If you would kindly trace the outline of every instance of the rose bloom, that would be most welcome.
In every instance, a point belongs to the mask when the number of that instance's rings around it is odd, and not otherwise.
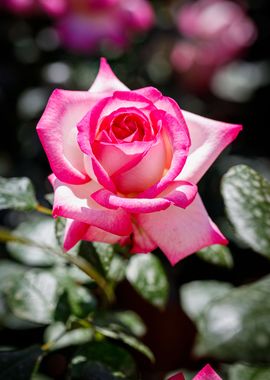
[[[188,3],[180,8],[177,18],[178,29],[185,38],[176,43],[171,55],[171,61],[176,70],[184,74],[183,80],[189,85],[194,88],[203,88],[207,87],[215,71],[221,66],[240,56],[254,40],[256,36],[256,28],[252,21],[248,17],[242,7],[236,3],[226,0],[199,0],[198,2],[192,3]]]
[[[62,44],[74,51],[86,53],[94,51],[103,45],[111,47],[123,49],[127,47],[130,41],[136,33],[146,31],[154,24],[154,12],[148,0],[3,0],[5,7],[14,12],[21,13],[35,13],[38,11],[44,12],[55,19],[55,26],[58,32]]]
[[[150,87],[130,90],[116,78],[105,59],[102,59],[99,73],[89,91],[75,91],[55,90],[52,95],[37,127],[38,134],[49,160],[53,174],[49,177],[55,192],[53,215],[68,218],[63,247],[68,250],[81,240],[98,241],[110,243],[131,244],[133,253],[146,253],[160,247],[172,264],[200,249],[211,244],[224,244],[228,242],[209,217],[197,192],[197,183],[222,150],[236,137],[241,129],[241,125],[233,125],[212,120],[181,110],[174,100],[161,94],[157,89]]]
[[[212,368],[210,365],[206,365],[193,379],[194,380],[222,380]],[[185,380],[185,379],[182,373],[179,373],[169,378],[168,380]]]
[[[56,26],[62,43],[67,47],[75,51],[82,52],[87,52],[95,50],[102,45],[112,46],[122,49],[127,47],[134,34],[148,30],[153,25],[154,19],[154,13],[150,3],[146,0],[66,0],[68,4],[67,10],[57,21]]]

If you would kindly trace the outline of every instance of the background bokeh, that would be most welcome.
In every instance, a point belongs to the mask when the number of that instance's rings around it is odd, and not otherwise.
[[[194,369],[201,364],[190,355],[196,329],[180,308],[178,290],[180,285],[193,280],[208,279],[225,280],[237,285],[248,283],[270,272],[270,262],[246,248],[235,245],[229,225],[224,216],[224,208],[219,188],[221,176],[235,163],[247,163],[270,179],[269,121],[270,77],[270,5],[268,0],[228,1],[230,7],[213,8],[214,1],[143,1],[125,2],[131,4],[128,10],[116,0],[93,1],[55,1],[60,6],[52,10],[50,1],[15,1],[1,0],[0,5],[0,99],[1,121],[0,156],[0,176],[28,176],[33,182],[40,200],[51,190],[46,178],[50,171],[48,164],[35,130],[36,124],[53,89],[87,90],[97,73],[100,56],[105,56],[120,79],[132,89],[151,85],[160,89],[165,95],[173,97],[182,108],[214,119],[243,124],[244,129],[238,138],[217,161],[200,183],[200,191],[210,214],[228,237],[232,239],[230,245],[235,263],[234,268],[230,270],[213,266],[204,262],[194,255],[184,260],[172,268],[163,256],[157,253],[163,261],[169,276],[171,285],[170,300],[165,311],[159,311],[142,300],[125,281],[117,289],[118,304],[114,307],[132,309],[142,316],[148,327],[144,342],[150,346],[157,358],[156,366],[152,366],[141,357],[137,357],[144,379],[162,379],[165,373],[176,368],[187,367]],[[0,332],[1,344],[8,346],[20,346],[41,341],[42,330],[28,331],[14,331],[3,328]],[[59,352],[48,357],[43,365],[45,373],[56,379],[64,379],[67,362],[64,353]],[[4,211],[0,213],[1,223],[9,227],[15,227],[23,216],[17,213]],[[5,249],[1,247],[0,256],[5,257]],[[203,15],[207,7],[212,9]]]

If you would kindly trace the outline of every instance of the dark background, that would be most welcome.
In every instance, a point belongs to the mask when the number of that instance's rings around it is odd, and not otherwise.
[[[194,328],[179,306],[178,288],[182,284],[193,280],[212,279],[229,281],[237,285],[250,282],[263,276],[270,271],[269,261],[248,249],[242,248],[235,244],[229,228],[224,218],[224,209],[219,189],[221,176],[229,167],[236,163],[246,163],[270,178],[269,120],[270,98],[270,5],[268,0],[250,0],[247,5],[248,13],[258,27],[258,38],[241,59],[256,66],[263,65],[265,78],[259,86],[255,86],[246,102],[225,100],[210,91],[199,94],[194,93],[184,87],[178,74],[169,65],[169,51],[173,44],[179,37],[168,11],[173,2],[165,1],[153,1],[158,17],[158,25],[144,37],[139,37],[125,54],[115,57],[112,51],[104,51],[90,56],[75,54],[57,46],[47,46],[42,43],[42,30],[51,26],[51,20],[41,15],[29,17],[22,17],[2,11],[0,15],[0,40],[1,44],[0,75],[0,107],[1,113],[0,176],[28,176],[33,181],[39,200],[43,202],[43,195],[51,190],[46,178],[50,171],[46,158],[35,131],[35,127],[51,91],[57,87],[73,90],[80,89],[88,89],[98,69],[100,53],[105,55],[119,78],[131,88],[152,85],[159,88],[163,93],[176,99],[182,108],[219,120],[243,124],[244,130],[205,176],[200,185],[200,190],[209,213],[231,240],[230,246],[236,264],[232,270],[218,268],[204,262],[194,255],[187,258],[172,268],[164,257],[157,251],[168,272],[171,284],[170,302],[165,312],[159,312],[141,299],[126,282],[121,284],[117,290],[118,300],[116,307],[136,310],[149,326],[145,341],[155,353],[158,362],[154,369],[139,356],[138,361],[146,380],[162,378],[165,372],[182,366],[193,368],[201,365],[190,354],[195,332]],[[40,342],[42,338],[42,329],[33,331],[0,331],[1,345],[14,345],[23,347],[31,343]],[[67,363],[68,350],[48,356],[43,365],[47,374],[59,380],[63,378]],[[18,222],[19,217],[7,212],[0,212],[1,223],[13,228]],[[58,69],[61,75],[53,74],[51,64],[60,63]],[[248,78],[251,83],[254,79],[251,70]],[[2,256],[6,255],[2,247]]]

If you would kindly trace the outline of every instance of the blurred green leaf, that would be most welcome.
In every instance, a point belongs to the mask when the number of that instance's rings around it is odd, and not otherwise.
[[[270,183],[257,172],[249,167],[244,165],[238,165],[231,168],[223,178],[222,183],[222,191],[228,216],[233,225],[238,236],[251,247],[255,251],[269,258],[270,258],[270,227],[269,223],[270,219]]]
[[[55,232],[56,240],[59,246],[62,247],[63,245],[64,235],[66,223],[66,219],[65,218],[57,217],[55,220]]]
[[[126,276],[128,280],[140,295],[145,299],[155,306],[162,308],[165,306],[168,298],[169,286],[167,278],[164,270],[161,263],[157,257],[150,253],[144,255],[142,254],[133,256],[129,261],[126,271]]]
[[[254,367],[242,364],[237,364],[229,366],[229,374],[228,372],[229,377],[228,380],[269,380],[270,378],[270,367]]]
[[[129,380],[137,380],[135,364],[130,354],[125,350],[109,342],[103,341],[105,342],[93,342],[83,346],[78,349],[72,361],[72,379],[83,380],[108,380],[122,379]]]
[[[119,329],[119,326],[115,326],[114,324],[109,325],[108,327],[104,326],[101,326],[95,323],[95,328],[97,332],[98,332],[105,337],[121,341],[127,345],[128,346],[138,351],[144,355],[152,362],[156,361],[155,360],[154,356],[150,349],[133,336],[127,334]]]
[[[228,247],[217,244],[204,248],[197,252],[197,255],[203,260],[214,265],[215,265],[228,268],[232,268],[233,266],[233,260],[232,255]]]
[[[50,348],[50,350],[55,350],[66,347],[76,345],[80,345],[90,341],[94,337],[93,329],[89,328],[78,328],[68,331],[67,330],[65,324],[61,322],[56,322],[47,327],[44,334],[44,341],[48,344],[53,343]]]
[[[111,263],[113,257],[114,251],[113,245],[105,243],[97,242],[93,242],[93,245],[98,256],[100,262],[105,274],[109,271]]]
[[[197,355],[210,355],[217,359],[228,360],[245,360],[252,363],[259,362],[270,362],[270,327],[269,323],[270,313],[270,276],[269,276],[251,285],[247,285],[232,289],[224,295],[211,301],[201,313],[197,321],[197,326],[199,333],[199,338],[196,350]]]
[[[125,278],[127,262],[118,254],[116,252],[113,256],[112,261],[111,259],[110,267],[107,274],[107,278],[112,281],[117,282],[117,283],[121,281]]]
[[[142,337],[146,332],[146,327],[143,321],[138,314],[130,310],[125,310],[127,311],[115,312],[114,315],[115,317],[117,321],[118,321],[126,327],[133,334],[138,337]]]
[[[13,314],[19,318],[41,324],[46,324],[52,321],[57,302],[62,289],[54,275],[50,271],[29,270],[15,282],[13,284],[7,295],[7,303]]]
[[[28,178],[24,177],[20,178],[6,178],[0,177],[0,210],[9,208],[20,211],[27,211],[36,209],[37,203],[33,187],[31,182]]]
[[[180,290],[181,304],[186,314],[194,321],[200,317],[200,315],[208,305],[210,303],[214,300],[220,298],[229,292],[233,287],[231,284],[223,282],[213,281],[195,281],[182,285]]]
[[[38,246],[22,244],[15,242],[11,242],[7,243],[7,248],[13,258],[29,266],[49,266],[54,264],[57,262],[61,262],[65,261],[55,254],[46,249],[41,247],[44,246],[56,248],[57,244],[54,232],[54,219],[46,217],[39,215],[41,216],[35,216],[19,225],[13,232],[16,236],[31,240],[37,244]]]
[[[0,351],[0,378],[4,380],[29,380],[35,367],[37,362],[42,355],[42,351],[39,346],[32,346],[26,349],[17,351]]]

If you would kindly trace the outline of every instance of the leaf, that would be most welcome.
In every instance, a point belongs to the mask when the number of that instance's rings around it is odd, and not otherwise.
[[[255,251],[269,258],[270,258],[270,227],[269,223],[270,219],[270,183],[257,172],[245,165],[237,165],[229,170],[222,180],[222,193],[224,198],[227,214],[236,231],[237,235]]]
[[[31,266],[49,266],[61,261],[64,262],[57,255],[52,253],[47,249],[42,249],[43,245],[48,247],[56,248],[57,244],[54,233],[54,222],[52,218],[41,216],[35,216],[19,225],[14,231],[14,235],[31,240],[37,244],[37,246],[31,245],[21,244],[18,242],[11,242],[7,243],[7,248],[12,257],[25,264]]]
[[[197,252],[197,255],[203,260],[209,263],[219,266],[228,268],[232,268],[234,264],[233,265],[233,260],[232,255],[228,247],[217,244],[204,248]]]
[[[148,254],[144,255],[143,254],[134,256],[130,258],[126,271],[126,276],[128,280],[140,295],[149,302],[155,306],[162,308],[165,306],[168,298],[169,286],[167,278],[163,268],[158,258],[149,252]]]
[[[105,337],[121,341],[130,347],[138,351],[144,355],[152,362],[156,361],[155,360],[154,356],[150,349],[142,343],[136,338],[121,331],[116,327],[112,325],[110,325],[107,327],[103,326],[99,326],[95,323],[95,328],[97,332],[98,332]]]
[[[72,379],[85,380],[91,379],[96,380],[118,379],[137,380],[135,364],[130,354],[122,348],[109,342],[104,341],[102,342],[95,342],[85,345],[78,349],[72,361]]]
[[[210,303],[214,300],[220,298],[229,292],[233,287],[231,284],[223,282],[213,281],[195,281],[182,285],[180,292],[181,300],[181,304],[186,314],[194,321],[199,318],[201,314],[208,305]]]
[[[263,367],[265,366],[258,367],[254,367],[242,364],[237,364],[229,366],[229,376],[228,380],[266,380],[270,379],[270,367]]]
[[[66,219],[61,217],[57,217],[55,220],[55,234],[56,240],[59,246],[62,247],[63,245],[64,235],[66,223]]]
[[[105,274],[109,271],[112,259],[113,259],[114,249],[112,245],[110,244],[98,242],[93,242],[93,245],[99,258],[99,260],[105,273]]]
[[[112,281],[117,282],[117,283],[121,281],[125,278],[126,271],[126,267],[127,265],[125,260],[119,255],[115,253],[113,256],[108,273],[107,274],[107,278]]]
[[[24,177],[20,178],[6,178],[0,177],[0,210],[9,208],[20,211],[26,211],[33,210],[37,207],[37,202],[35,196],[33,187],[31,182],[28,178]]]
[[[197,322],[197,326],[199,333],[199,340],[196,351],[198,355],[210,355],[217,359],[228,360],[244,360],[252,363],[261,362],[270,362],[270,330],[269,326],[270,310],[270,276],[269,276],[253,284],[242,286],[238,288],[234,288],[221,297],[213,299],[205,308],[201,313]]]
[[[125,310],[127,311],[116,312],[114,313],[116,320],[123,324],[131,333],[138,337],[142,337],[146,332],[146,327],[143,321],[138,314],[130,310]]]
[[[79,345],[83,344],[92,340],[94,334],[93,329],[89,328],[78,328],[68,331],[67,330],[65,324],[61,322],[56,322],[47,327],[44,334],[44,340],[47,344],[53,342],[51,346],[50,350],[54,350],[75,345]]]
[[[42,351],[39,346],[33,346],[26,349],[17,351],[10,351],[0,352],[0,378],[4,380],[29,380],[35,367],[37,362],[42,355]]]
[[[50,271],[41,271],[32,269],[28,271],[20,278],[15,282],[7,295],[7,302],[9,307],[13,314],[19,318],[41,324],[46,324],[52,321],[57,302],[62,290],[55,276]]]

